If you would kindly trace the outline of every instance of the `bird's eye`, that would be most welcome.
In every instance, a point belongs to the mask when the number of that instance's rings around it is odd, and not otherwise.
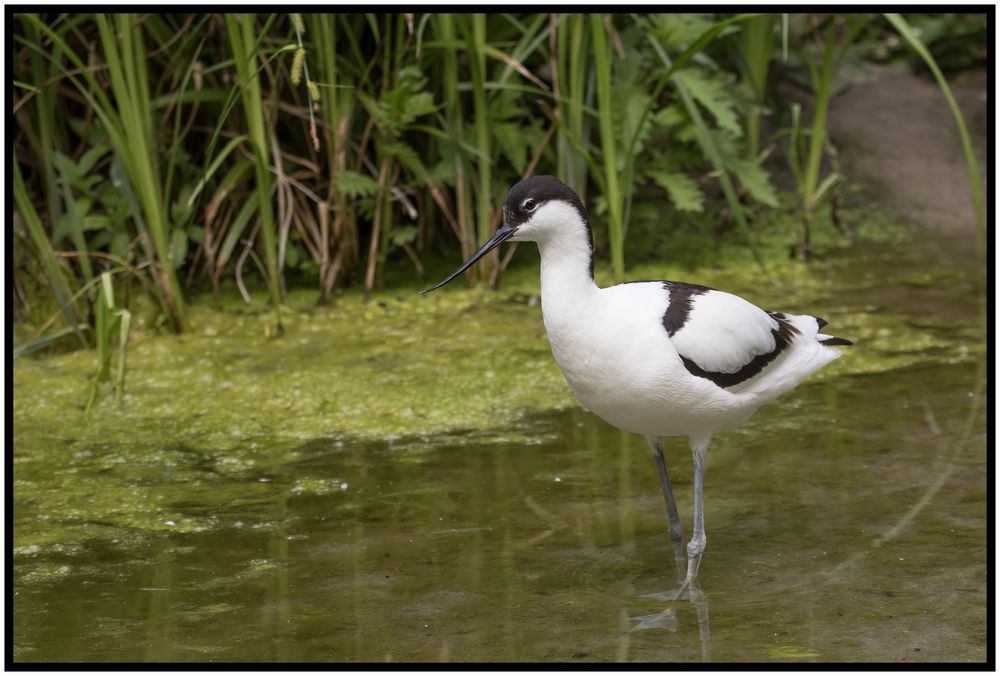
[[[530,198],[525,200],[522,204],[522,208],[526,211],[532,211],[537,207],[537,202],[533,199]]]

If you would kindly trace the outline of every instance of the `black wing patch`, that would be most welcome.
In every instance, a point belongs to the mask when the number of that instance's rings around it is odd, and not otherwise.
[[[663,318],[663,324],[670,338],[685,325],[692,307],[692,299],[714,289],[705,286],[680,282],[664,281],[663,286],[669,293],[669,303]]]

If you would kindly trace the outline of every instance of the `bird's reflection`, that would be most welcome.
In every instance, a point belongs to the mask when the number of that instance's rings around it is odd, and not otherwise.
[[[662,609],[657,612],[630,617],[630,621],[637,622],[628,632],[653,629],[664,629],[676,633],[678,628],[679,618],[686,601],[695,609],[698,622],[702,662],[711,662],[709,609],[707,599],[697,584],[692,583],[679,594],[675,592],[663,592],[644,595],[640,598],[664,602]]]

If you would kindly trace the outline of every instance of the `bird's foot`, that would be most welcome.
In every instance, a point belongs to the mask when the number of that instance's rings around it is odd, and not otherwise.
[[[693,601],[697,601],[703,598],[704,594],[699,585],[696,579],[688,579],[676,589],[665,592],[660,592],[647,594],[640,597],[643,598],[661,601],[677,601],[682,600]]]
[[[677,609],[673,606],[668,606],[663,610],[656,613],[630,617],[629,619],[637,623],[628,632],[651,629],[665,629],[672,632],[677,632]]]
[[[696,604],[701,603],[705,596],[695,580],[689,580],[676,589],[664,592],[656,592],[639,596],[640,599],[664,603],[657,603],[654,607],[662,608],[657,612],[635,616],[630,616],[630,620],[637,623],[629,631],[634,631],[650,629],[666,629],[672,632],[677,632],[677,620],[680,601],[689,601]]]

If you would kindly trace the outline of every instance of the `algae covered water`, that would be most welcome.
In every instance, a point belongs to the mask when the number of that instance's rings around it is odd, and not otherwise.
[[[706,525],[709,542],[700,576],[705,596],[699,603],[655,599],[674,584],[672,556],[655,468],[643,438],[613,429],[575,404],[547,349],[533,270],[494,294],[459,289],[425,299],[407,292],[384,292],[368,305],[346,297],[331,309],[292,301],[282,339],[264,338],[265,313],[255,306],[241,312],[206,299],[193,308],[195,332],[180,338],[139,334],[130,349],[130,373],[123,411],[105,401],[88,417],[82,412],[94,355],[85,352],[17,360],[14,373],[14,658],[16,662],[103,661],[915,661],[986,660],[987,497],[984,290],[976,274],[929,246],[869,244],[810,267],[782,269],[783,288],[761,283],[745,271],[703,271],[689,280],[740,293],[766,309],[819,314],[858,345],[798,389],[764,408],[742,429],[716,436],[706,464]],[[692,469],[685,442],[670,440],[666,452],[685,525],[689,533]],[[634,279],[668,275],[653,265],[633,271]]]

